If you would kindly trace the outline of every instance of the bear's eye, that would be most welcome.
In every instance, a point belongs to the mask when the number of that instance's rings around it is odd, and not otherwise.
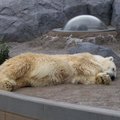
[[[114,70],[116,69],[112,68],[113,71],[116,71]]]

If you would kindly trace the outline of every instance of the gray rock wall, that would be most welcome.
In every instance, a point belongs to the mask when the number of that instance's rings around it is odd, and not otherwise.
[[[113,7],[111,8],[113,8],[112,12],[113,10],[112,17],[111,24],[115,26],[119,24],[120,24],[120,0],[114,0]]]
[[[41,35],[41,34],[46,32],[54,28],[59,27],[63,27],[64,24],[71,18],[78,15],[85,14],[90,14],[96,16],[102,20],[108,25],[112,23],[112,25],[116,25],[117,19],[120,15],[119,11],[120,7],[120,1],[118,0],[0,0],[0,40],[7,41],[27,41]]]
[[[62,9],[62,7],[61,3],[58,2],[60,1],[48,0],[0,0],[0,38],[7,41],[26,41],[38,36],[39,35],[44,32],[46,32],[51,29],[56,27],[60,27],[64,24],[65,20],[65,16],[61,9]]]

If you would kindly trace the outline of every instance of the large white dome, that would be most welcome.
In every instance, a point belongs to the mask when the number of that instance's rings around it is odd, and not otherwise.
[[[107,29],[107,27],[101,20],[96,17],[89,15],[81,15],[77,16],[69,20],[64,27],[63,30],[68,31],[92,31],[99,30],[103,30]]]

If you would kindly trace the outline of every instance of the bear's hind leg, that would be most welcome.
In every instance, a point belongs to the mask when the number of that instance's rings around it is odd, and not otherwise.
[[[14,86],[14,90],[25,87],[30,87],[31,86],[30,83],[26,82],[28,81],[24,79],[20,80],[22,79],[18,80],[16,80],[16,85]]]
[[[0,89],[3,90],[10,91],[14,90],[14,88],[16,84],[17,83],[13,80],[7,79],[8,78],[4,79],[4,77],[1,81],[0,79]]]

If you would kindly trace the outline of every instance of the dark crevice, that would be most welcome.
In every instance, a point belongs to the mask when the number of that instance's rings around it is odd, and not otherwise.
[[[115,1],[116,0],[112,0],[111,6],[110,9],[111,13],[110,11],[110,16],[109,20],[110,18],[109,25],[112,25],[112,21],[113,13],[113,5]]]

